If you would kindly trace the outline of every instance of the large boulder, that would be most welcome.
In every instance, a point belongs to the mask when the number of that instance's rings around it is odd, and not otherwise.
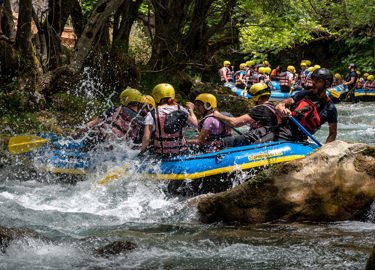
[[[204,197],[199,201],[198,208],[203,222],[214,222],[218,221],[251,223],[266,222],[279,219],[291,221],[333,221],[353,219],[359,216],[372,202],[375,195],[375,148],[365,144],[356,144],[339,141],[335,141],[321,147],[318,151],[307,158],[284,163],[274,166],[263,172],[253,179],[231,190],[224,192]]]

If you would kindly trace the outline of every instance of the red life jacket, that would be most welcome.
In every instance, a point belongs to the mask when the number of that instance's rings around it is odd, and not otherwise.
[[[100,126],[99,130],[100,134],[104,141],[121,141],[125,140],[127,142],[131,140],[134,142],[139,137],[139,133],[142,129],[144,125],[138,122],[136,118],[138,114],[132,110],[126,107],[120,106],[113,115],[110,120],[105,122]],[[140,143],[139,141],[135,143]]]
[[[375,90],[375,80],[370,83],[370,81],[367,81],[364,86],[365,89],[370,90]]]
[[[303,98],[303,99],[297,102],[294,105],[291,109],[292,113],[292,115],[306,130],[312,134],[313,134],[320,128],[321,124],[321,119],[316,104],[310,100],[306,98]],[[328,96],[325,105],[326,107],[330,99]],[[322,108],[321,113],[325,110],[323,109]]]
[[[222,142],[221,139],[227,137],[232,136],[233,132],[232,128],[226,125],[221,121],[219,120],[222,124],[223,125],[223,129],[222,133],[218,134],[214,134],[210,133],[208,137],[206,138],[206,142],[202,150],[204,150],[207,152],[215,152],[219,150],[222,146]],[[213,117],[213,114],[209,114],[200,120],[198,124],[198,129],[199,133],[202,130],[204,122],[210,117]]]
[[[222,67],[218,72],[220,76],[222,82],[226,81],[225,80],[224,73],[224,69],[226,72],[226,76],[228,81],[232,81],[233,80],[232,75],[232,71],[227,67]]]
[[[279,77],[280,81],[280,86],[289,86],[289,78],[288,80],[289,72],[287,71],[282,73],[281,73]]]
[[[312,86],[312,80],[311,76],[312,72],[309,72],[307,76],[306,75],[306,80],[304,86],[306,88],[311,88]]]
[[[179,154],[187,150],[186,141],[183,135],[183,131],[182,127],[177,133],[169,134],[164,131],[164,127],[167,114],[163,111],[159,111],[158,106],[153,110],[151,111],[151,115],[153,115],[155,125],[154,142],[154,149],[156,153],[163,154]],[[181,110],[179,104],[177,110]]]

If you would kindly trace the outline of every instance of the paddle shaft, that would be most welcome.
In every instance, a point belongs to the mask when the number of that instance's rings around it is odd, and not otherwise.
[[[290,116],[290,119],[298,126],[301,131],[302,131],[309,137],[320,147],[323,145],[311,134],[292,116]]]

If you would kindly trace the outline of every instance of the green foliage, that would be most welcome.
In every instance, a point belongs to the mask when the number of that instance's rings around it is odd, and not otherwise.
[[[265,55],[271,52],[275,54],[286,48],[290,47],[296,43],[305,43],[313,39],[312,32],[325,29],[308,13],[301,1],[278,1],[277,5],[273,7],[274,1],[254,1],[244,0],[239,2],[239,8],[238,13],[240,17],[238,25],[240,32],[240,38],[241,46],[243,50],[250,53],[256,58],[263,60],[265,59]]]
[[[82,0],[81,2],[81,6],[82,14],[86,17],[88,17],[95,6],[97,2],[97,0]]]
[[[136,64],[141,65],[146,65],[148,62],[151,56],[152,49],[151,40],[149,36],[145,33],[144,28],[143,26],[136,22],[135,22],[132,27],[131,32],[129,38],[129,49],[128,53],[130,57],[134,58]]]

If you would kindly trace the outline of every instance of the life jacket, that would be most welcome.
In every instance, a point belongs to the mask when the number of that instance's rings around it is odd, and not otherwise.
[[[249,83],[251,81],[252,73],[253,75],[253,71],[250,67],[249,69],[245,71],[245,81],[246,79]]]
[[[359,78],[359,79],[356,84],[356,86],[355,84],[356,89],[362,89],[364,86],[365,82],[364,78]]]
[[[213,152],[218,151],[221,147],[222,149],[222,143],[221,139],[227,137],[232,136],[233,132],[232,128],[226,125],[221,121],[219,120],[222,123],[223,127],[223,131],[219,134],[214,134],[210,133],[208,137],[206,138],[206,142],[204,146],[201,150],[203,150],[207,152]],[[199,133],[202,130],[204,122],[210,117],[213,117],[213,114],[209,114],[200,120],[198,124],[198,129]]]
[[[144,134],[140,134],[142,129],[143,131],[144,123],[139,122],[142,118],[134,111],[126,107],[119,106],[116,111],[111,118],[100,125],[99,130],[99,135],[103,141],[120,141],[124,140],[128,142],[131,140],[135,143],[141,143],[140,137]]]
[[[221,67],[223,68],[219,69],[218,73],[219,73],[221,81],[224,82],[225,80],[224,74],[224,70],[226,70],[226,76],[228,81],[232,81],[233,79],[232,75],[232,71],[227,67]]]
[[[288,80],[289,72],[287,71],[282,73],[281,73],[279,77],[280,81],[280,86],[289,86],[289,78]]]
[[[240,76],[241,72],[246,72],[243,70],[239,70],[237,71],[236,71],[234,75],[235,75],[235,83],[236,87],[237,85],[239,86],[243,85],[243,83],[239,81]],[[243,77],[243,80],[245,80],[246,73]]]
[[[256,105],[254,108],[258,106],[264,106],[268,108],[275,116],[277,120],[277,125],[281,125],[286,117],[277,110],[276,110],[274,106],[268,103],[264,103],[260,105]],[[259,123],[255,121],[250,126],[250,130],[255,129],[262,127],[263,126]]]
[[[272,80],[275,81],[279,81],[280,71],[276,71],[276,69],[273,69],[270,75],[271,82]],[[275,70],[275,74],[274,72]]]
[[[259,74],[256,80],[257,84],[258,83],[262,81],[264,82],[266,79],[266,75],[264,74]]]
[[[365,84],[364,87],[364,88],[368,90],[375,90],[375,80],[370,83],[368,80]]]
[[[183,135],[183,127],[177,132],[172,134],[168,134],[164,129],[167,113],[158,110],[158,106],[150,112],[154,119],[155,126],[154,141],[154,151],[159,154],[179,154],[187,150],[186,141]],[[179,104],[177,110],[181,110]]]
[[[313,102],[306,97],[295,103],[291,108],[292,115],[307,131],[313,134],[320,128],[321,124],[321,115],[324,110],[328,104],[330,100],[328,96],[324,104],[316,103]],[[323,106],[322,108],[319,113],[319,110]]]
[[[312,87],[312,80],[311,76],[312,72],[309,72],[306,77],[306,81],[305,82],[304,87],[308,89]]]

